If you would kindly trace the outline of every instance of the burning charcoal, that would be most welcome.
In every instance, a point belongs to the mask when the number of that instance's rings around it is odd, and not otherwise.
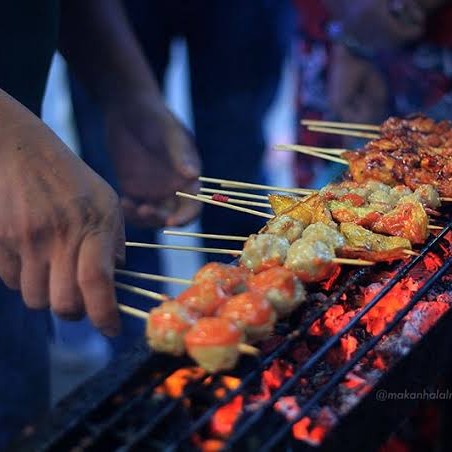
[[[450,307],[448,303],[439,301],[435,302],[421,302],[416,305],[411,312],[407,315],[405,323],[402,331],[402,335],[414,343],[421,339],[427,332],[437,321]]]

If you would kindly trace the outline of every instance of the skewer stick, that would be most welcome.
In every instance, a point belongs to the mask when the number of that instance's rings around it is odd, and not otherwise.
[[[314,146],[296,145],[301,148],[314,151],[320,153],[334,155],[339,156],[348,151],[348,149],[342,148],[332,148],[324,147]]]
[[[348,166],[350,164],[345,160],[335,156],[323,153],[314,151],[305,146],[291,145],[287,145],[283,144],[281,145],[276,145],[274,150],[285,151],[290,151],[297,152],[312,156],[318,157]]]
[[[361,132],[357,131],[343,129],[323,127],[313,126],[308,126],[308,130],[316,132],[320,132],[322,133],[342,135],[356,137],[370,139],[376,139],[381,138],[379,134]]]
[[[273,215],[258,211],[250,209],[229,204],[199,197],[199,196],[192,195],[187,193],[180,192],[176,192],[176,195],[182,197],[206,203],[231,209],[261,217],[271,219],[269,218],[273,218]]]
[[[206,187],[201,187],[199,191],[203,193],[216,194],[221,194],[231,196],[235,196],[244,198],[268,201],[268,196],[242,192],[226,190],[205,188]]]
[[[156,281],[185,285],[189,285],[193,282],[191,280],[179,278],[165,276],[146,273],[130,271],[126,270],[117,269],[114,271],[118,274],[131,277],[140,279]]]
[[[270,209],[271,207],[270,203],[265,203],[254,201],[243,200],[232,198],[228,198],[228,199],[224,201],[218,200],[219,202],[241,205],[245,205]],[[197,196],[206,199],[213,199],[215,200],[213,196],[207,195],[199,195]]]
[[[403,250],[404,254],[412,256],[419,256],[420,254],[414,251],[410,250]]]
[[[162,234],[168,235],[188,237],[193,237],[211,239],[223,240],[236,241],[244,241],[248,240],[248,237],[242,236],[229,235],[209,234],[202,233],[186,232],[180,231],[164,230]]]
[[[259,356],[261,352],[260,351],[259,349],[255,347],[245,343],[241,343],[239,344],[238,345],[238,351],[243,354],[255,356]]]
[[[193,251],[209,253],[224,254],[241,255],[243,251],[233,249],[211,248],[198,247],[186,246],[172,245],[154,244],[135,242],[126,242],[126,246],[138,247],[140,248],[163,249],[167,249],[183,251]]]
[[[299,121],[302,125],[311,126],[329,127],[343,129],[366,130],[371,131],[380,132],[381,128],[379,125],[372,124],[356,123],[351,123],[335,121],[330,121],[316,120],[307,119]]]
[[[445,228],[441,226],[432,225],[428,225],[427,228],[431,230],[441,230]]]
[[[140,318],[147,321],[148,317],[148,312],[141,310],[122,304],[118,304],[118,306],[119,310],[134,317]]]
[[[340,258],[334,258],[333,257],[332,262],[339,264],[352,265],[364,266],[368,266],[375,265],[375,262],[360,259]]]
[[[440,200],[446,202],[452,202],[452,198],[448,197],[441,197]]]
[[[116,287],[127,291],[133,293],[152,299],[160,301],[162,301],[166,298],[164,296],[156,292],[126,284],[118,282],[114,282]]]
[[[226,187],[233,188],[246,188],[264,190],[284,192],[302,194],[312,194],[316,190],[308,189],[294,189],[282,187],[250,183],[231,180],[212,178],[204,177],[202,176],[198,178],[201,182],[216,183]]]

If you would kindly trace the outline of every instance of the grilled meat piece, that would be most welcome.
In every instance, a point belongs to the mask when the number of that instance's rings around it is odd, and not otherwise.
[[[335,257],[334,251],[332,247],[320,241],[307,241],[302,238],[296,241],[290,246],[284,266],[295,273],[303,282],[317,282],[329,278],[334,272],[337,266],[332,261]]]
[[[306,300],[306,292],[302,283],[293,272],[283,267],[272,267],[272,268],[251,277],[248,284],[249,290],[259,293],[263,296],[270,302],[280,318],[287,316],[292,312],[302,303]]]
[[[213,281],[207,281],[202,284],[194,284],[186,289],[176,297],[176,301],[187,308],[203,316],[209,316],[214,314],[221,304],[223,304],[227,300],[229,296],[222,287],[221,285]]]
[[[348,245],[352,247],[358,247],[363,248],[369,251],[383,251],[402,248],[403,249],[411,249],[411,244],[408,239],[401,237],[387,236],[375,233],[364,228],[354,223],[341,223],[340,227],[340,231],[346,239]]]
[[[269,301],[260,293],[248,291],[230,298],[226,303],[221,306],[217,312],[217,316],[231,320],[239,329],[243,331],[248,341],[252,343],[269,337],[273,330],[276,319],[276,313]]]
[[[285,214],[281,214],[276,216],[272,219],[268,221],[266,225],[261,232],[274,235],[285,238],[291,243],[300,238],[303,232],[304,228],[303,223]]]
[[[326,244],[336,250],[344,246],[346,243],[344,236],[335,229],[330,227],[323,223],[314,223],[307,227],[303,233],[302,237],[304,241],[309,242],[320,241]]]
[[[195,275],[193,278],[193,284],[204,284],[208,282],[214,283],[223,289],[228,294],[236,294],[242,292],[246,289],[246,284],[249,276],[249,272],[246,268],[233,265],[229,265],[216,262],[210,262],[202,267]]]
[[[184,338],[185,347],[189,356],[201,367],[207,371],[212,373],[224,370],[229,370],[236,366],[240,353],[238,347],[243,339],[243,334],[237,326],[231,321],[225,318],[213,317],[205,317],[200,319],[189,329]]]
[[[373,231],[398,237],[404,237],[414,244],[420,244],[424,242],[428,236],[428,217],[422,205],[417,201],[412,201],[398,204],[394,210],[385,214],[371,226]]]
[[[276,265],[282,265],[285,261],[290,244],[286,238],[280,237],[270,234],[254,234],[249,237],[245,244],[240,260],[241,264],[254,273],[257,273]]]
[[[158,307],[151,309],[146,326],[146,336],[149,346],[158,352],[168,353],[175,356],[182,356],[185,352],[184,337],[187,332],[197,320],[197,315],[185,307],[174,301],[165,301]]]

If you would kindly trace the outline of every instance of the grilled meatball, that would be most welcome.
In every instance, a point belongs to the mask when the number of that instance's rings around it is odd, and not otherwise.
[[[245,292],[230,298],[224,305],[222,305],[217,312],[217,315],[222,318],[226,318],[234,322],[236,326],[244,332],[249,342],[255,342],[269,337],[273,330],[276,319],[276,314],[272,306],[268,300],[260,294],[255,292]]]
[[[286,238],[264,233],[265,234],[254,234],[249,237],[245,244],[240,261],[241,264],[253,272],[257,273],[273,266],[277,265],[281,265],[284,263],[290,244]]]
[[[231,321],[225,318],[211,317],[205,317],[198,320],[190,329],[185,336],[184,340],[186,349],[189,356],[196,361],[198,365],[207,371],[212,373],[224,370],[232,369],[236,364],[240,354],[238,346],[242,341],[243,335],[239,328]]]
[[[323,242],[335,250],[343,247],[346,243],[345,239],[341,233],[334,229],[328,226],[323,223],[316,223],[308,226],[305,230],[302,235],[303,241],[319,241]]]
[[[317,282],[326,279],[332,275],[337,265],[332,262],[335,257],[333,248],[325,243],[320,241],[307,241],[302,238],[293,243],[289,249],[284,266],[295,273],[303,282]]]
[[[254,291],[264,296],[271,303],[277,314],[281,318],[286,316],[292,312],[302,303],[306,300],[306,292],[302,283],[293,272],[283,267],[276,266],[251,277],[248,284],[249,290]]]
[[[441,202],[439,194],[437,190],[431,185],[423,184],[416,189],[414,193],[418,199],[424,206],[432,209],[436,209],[441,206]]]
[[[224,303],[228,299],[229,295],[225,292],[223,288],[215,282],[211,281],[207,281],[202,284],[196,284],[189,287],[176,297],[177,302],[191,310],[203,316],[213,315],[220,305]]]
[[[279,215],[268,221],[264,232],[270,234],[285,238],[291,243],[300,238],[303,232],[304,228],[303,224],[299,220],[294,219],[287,215]]]
[[[181,356],[185,353],[184,337],[186,333],[196,321],[197,316],[188,309],[173,301],[165,301],[160,306],[155,308],[150,311],[146,328],[146,336],[149,346],[156,351],[171,354],[175,356]]]
[[[226,293],[233,294],[240,293],[246,289],[246,283],[249,276],[249,272],[246,268],[214,262],[210,262],[202,267],[195,275],[193,279],[194,284],[204,284],[208,282],[216,284],[222,288]]]

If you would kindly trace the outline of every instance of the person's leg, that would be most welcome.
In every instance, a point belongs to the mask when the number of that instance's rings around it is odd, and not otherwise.
[[[0,411],[0,451],[4,448],[11,439],[28,423],[32,423],[49,408],[50,393],[48,340],[48,311],[37,312],[27,309],[18,292],[9,291],[0,281]]]
[[[187,34],[191,76],[192,100],[196,137],[203,159],[203,174],[207,176],[263,183],[262,163],[265,146],[263,131],[263,121],[277,90],[284,57],[288,44],[289,3],[285,0],[234,0],[227,2],[198,0],[193,3]],[[262,225],[262,218],[240,213],[229,212],[220,208],[206,206],[201,217],[204,232],[212,233],[245,235],[257,232]],[[205,245],[231,247],[225,243],[214,243],[210,241]]]

